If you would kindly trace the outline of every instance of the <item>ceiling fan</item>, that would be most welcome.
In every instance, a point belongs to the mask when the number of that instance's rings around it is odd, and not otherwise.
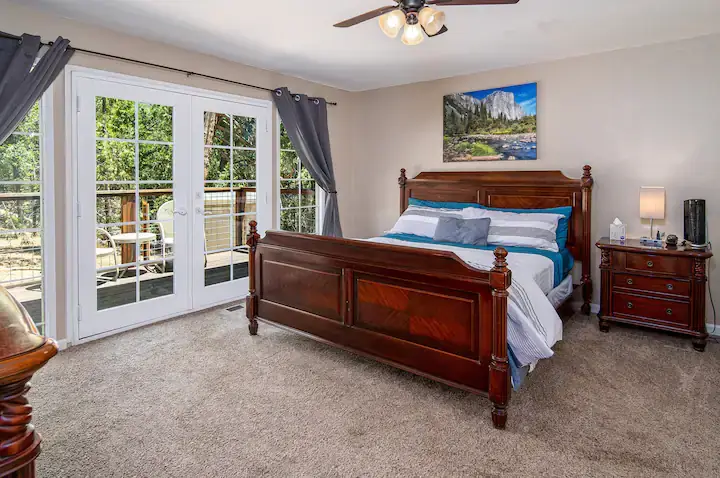
[[[423,32],[429,37],[433,37],[449,31],[445,25],[445,13],[435,9],[430,6],[459,6],[516,4],[520,0],[395,0],[396,5],[382,7],[339,23],[333,26],[340,28],[347,28],[380,16],[380,28],[388,37],[395,38],[404,27],[402,42],[407,45],[416,45],[424,41]]]

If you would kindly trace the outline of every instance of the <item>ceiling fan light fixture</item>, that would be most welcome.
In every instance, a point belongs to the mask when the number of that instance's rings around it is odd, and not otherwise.
[[[419,21],[429,36],[436,35],[442,28],[444,26],[446,17],[444,12],[429,7],[425,7],[418,13]]]
[[[423,31],[419,23],[413,24],[406,24],[403,35],[401,39],[402,43],[409,46],[419,45],[424,40],[424,36]]]
[[[405,13],[402,10],[398,9],[383,15],[379,18],[379,24],[382,31],[390,38],[396,38],[406,23]]]

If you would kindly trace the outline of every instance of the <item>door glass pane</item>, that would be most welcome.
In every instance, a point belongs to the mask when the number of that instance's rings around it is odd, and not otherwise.
[[[122,182],[124,183],[98,184],[96,187],[96,220],[98,224],[107,224],[130,223],[134,220],[134,205],[136,190],[136,184],[133,182]]]
[[[43,262],[43,246],[42,237],[44,228],[42,211],[44,202],[42,181],[41,116],[42,112],[38,101],[30,110],[13,132],[0,147],[0,282],[27,310],[41,334],[45,333],[44,327]]]
[[[256,118],[251,118],[239,116],[233,116],[233,146],[238,147],[256,148]]]
[[[257,120],[251,117],[237,116],[213,112],[205,112],[204,121],[205,150],[204,155],[205,198],[204,251],[205,286],[214,285],[247,276],[246,236],[250,221],[257,209],[257,151]],[[237,262],[239,268],[236,272],[234,267]]]
[[[224,146],[231,146],[231,134],[230,117],[224,114],[209,112],[205,112],[204,119],[205,141],[205,145]]]
[[[169,106],[139,103],[138,108],[138,121],[139,139],[151,141],[169,142],[173,142],[173,108]]]
[[[173,107],[109,98],[96,97],[96,104],[96,175],[98,183],[96,187],[96,269],[98,310],[108,309],[174,293],[174,278],[172,271],[175,219],[173,176],[174,153],[173,148]]]
[[[96,138],[103,138],[128,139],[135,139],[135,102],[126,100],[102,97],[96,97]]]
[[[222,251],[226,251],[231,248],[232,216],[206,216],[204,232],[205,236],[205,248],[207,252]]]
[[[142,181],[173,181],[173,149],[172,145],[151,144],[139,144],[139,179]]]
[[[135,180],[135,158],[136,146],[134,142],[102,140],[96,140],[96,173],[97,181],[131,181]]]
[[[245,278],[249,276],[248,262],[249,258],[249,253],[247,248],[239,248],[233,251],[232,259],[233,263],[232,268],[233,280],[241,279]]]
[[[205,174],[205,179],[209,181],[230,180],[231,150],[211,147],[205,147],[205,164],[204,168]]]
[[[246,246],[248,238],[250,226],[249,225],[251,221],[257,221],[257,217],[256,214],[237,215],[235,222],[236,228],[236,241],[233,247],[235,249],[240,246]]]
[[[205,187],[205,215],[222,215],[231,214],[233,211],[234,198],[230,186],[231,182],[206,182]]]
[[[235,149],[233,151],[233,179],[241,181],[252,181],[256,180],[256,155],[255,151]]]

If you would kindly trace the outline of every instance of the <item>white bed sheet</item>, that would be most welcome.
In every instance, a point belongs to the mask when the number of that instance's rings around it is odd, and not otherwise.
[[[547,295],[553,289],[554,267],[550,259],[541,255],[517,253],[509,253],[507,257],[508,265],[512,272],[512,284],[509,290],[508,311],[508,341],[516,358],[521,366],[534,364],[540,359],[552,357],[553,353],[552,348],[556,342],[562,339],[562,322]],[[368,239],[373,242],[429,249],[451,251],[472,267],[483,270],[492,269],[495,258],[493,251],[449,246],[430,243],[417,243],[382,237]]]
[[[553,306],[555,308],[559,307],[563,302],[572,295],[573,291],[573,279],[570,273],[558,286],[553,289],[547,294],[547,298]]]

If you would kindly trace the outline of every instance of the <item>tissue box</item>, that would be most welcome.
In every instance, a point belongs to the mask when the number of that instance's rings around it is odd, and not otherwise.
[[[610,239],[617,241],[626,241],[626,225],[624,224],[619,225],[611,224],[610,227]]]

